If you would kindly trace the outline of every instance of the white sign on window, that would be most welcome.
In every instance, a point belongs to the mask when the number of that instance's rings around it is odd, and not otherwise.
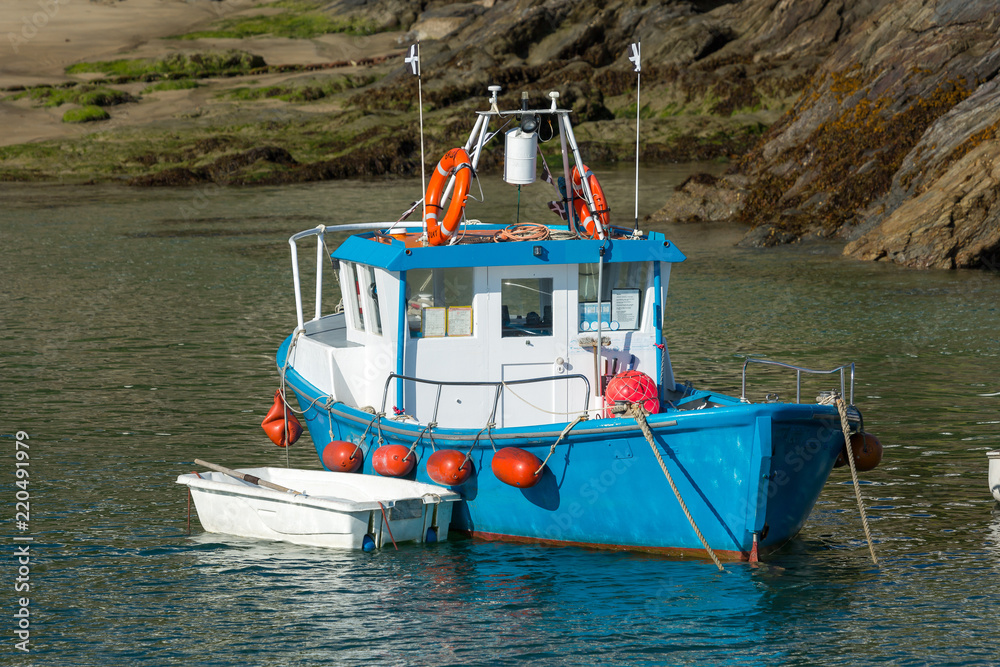
[[[445,337],[447,329],[447,308],[443,307],[426,307],[422,309],[422,326],[421,328],[423,337]]]
[[[449,307],[447,315],[447,336],[472,336],[472,307]]]
[[[611,299],[611,314],[612,322],[618,324],[618,328],[626,330],[634,330],[639,328],[640,304],[640,289],[613,289]]]

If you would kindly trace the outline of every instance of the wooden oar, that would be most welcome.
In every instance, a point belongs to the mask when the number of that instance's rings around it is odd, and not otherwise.
[[[247,474],[199,459],[195,459],[195,463],[249,483],[279,491],[299,495],[307,495],[301,492],[296,491],[260,478],[253,475]]]

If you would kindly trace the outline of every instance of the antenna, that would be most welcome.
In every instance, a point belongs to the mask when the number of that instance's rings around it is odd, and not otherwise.
[[[424,224],[424,233],[426,237],[426,185],[424,143],[424,132],[422,112],[422,79],[420,62],[419,41],[410,46],[409,54],[403,61],[411,66],[412,73],[418,77],[418,109],[420,133],[421,169],[422,197],[423,207],[422,220]]]
[[[635,202],[634,233],[638,233],[639,224],[638,219],[638,194],[639,172],[639,141],[640,107],[641,73],[641,41],[630,45],[630,50],[631,54],[628,59],[633,63],[635,72],[637,73],[636,130],[635,176]]]

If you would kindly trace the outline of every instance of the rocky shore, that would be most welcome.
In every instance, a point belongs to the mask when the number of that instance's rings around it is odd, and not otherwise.
[[[798,100],[726,177],[707,184],[691,180],[656,217],[695,220],[740,219],[751,227],[743,242],[752,245],[774,245],[816,236],[846,240],[845,254],[864,260],[889,261],[915,268],[981,268],[1000,271],[1000,149],[996,141],[1000,112],[1000,90],[996,79],[1000,63],[1000,8],[996,3],[953,0],[841,2],[817,0],[793,3],[741,3],[743,10],[753,5],[772,8],[772,22],[784,9],[786,29],[753,28],[757,40],[775,44],[779,50],[809,51],[822,60]]]
[[[1000,108],[996,77],[1000,64],[1000,8],[985,0],[677,0],[669,1],[479,0],[472,2],[392,0],[14,0],[4,14],[0,86],[0,117],[8,131],[0,140],[0,181],[127,182],[133,185],[262,184],[415,173],[419,166],[416,80],[401,60],[409,44],[421,40],[425,126],[428,160],[466,138],[468,111],[483,106],[488,84],[503,85],[504,104],[515,105],[524,91],[539,105],[551,89],[576,112],[577,138],[591,163],[633,158],[636,78],[626,57],[628,43],[641,40],[643,161],[729,160],[727,175],[690,178],[653,218],[678,221],[739,220],[748,226],[745,244],[770,245],[817,237],[842,239],[850,256],[923,268],[1000,268],[1000,166],[995,165]]]

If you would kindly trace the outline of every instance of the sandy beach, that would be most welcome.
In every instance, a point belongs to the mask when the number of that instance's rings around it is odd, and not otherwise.
[[[246,39],[212,39],[178,40],[169,37],[207,28],[222,19],[271,13],[277,10],[258,6],[248,0],[7,0],[0,12],[0,89],[61,84],[100,78],[99,74],[66,75],[66,68],[74,63],[139,58],[157,59],[175,53],[204,53],[238,49],[262,56],[269,65],[302,65],[335,62],[400,52],[399,33],[383,33],[363,37],[329,33],[312,39],[292,39],[263,36]],[[41,107],[28,100],[0,99],[0,146],[82,136],[115,128],[136,128],[151,124],[160,124],[197,115],[232,113],[232,104],[218,99],[218,91],[246,84],[230,79],[206,80],[204,87],[142,95],[138,102],[109,107],[110,122],[74,124],[61,122],[65,107]],[[296,77],[289,74],[268,74],[255,77],[255,83],[276,85]],[[138,97],[146,84],[136,83],[117,87]],[[310,112],[324,111],[323,107],[311,105]]]

